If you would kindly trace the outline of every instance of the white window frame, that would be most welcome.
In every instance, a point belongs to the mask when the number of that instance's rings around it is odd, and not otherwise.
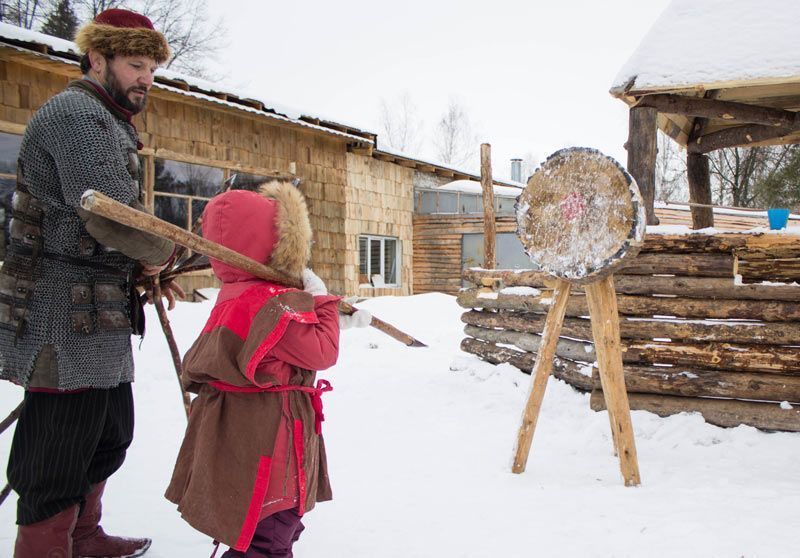
[[[359,234],[358,239],[359,256],[358,271],[360,276],[360,253],[361,239],[366,239],[367,251],[366,257],[367,271],[367,276],[370,280],[370,283],[361,283],[358,287],[371,288],[397,288],[401,287],[402,253],[402,243],[398,237],[383,236],[363,234]],[[395,241],[396,247],[395,255],[397,271],[395,283],[388,283],[378,286],[372,284],[370,279],[374,275],[379,275],[385,279],[385,245],[387,240]],[[380,241],[380,269],[379,273],[375,273],[371,268],[371,259],[372,241]]]

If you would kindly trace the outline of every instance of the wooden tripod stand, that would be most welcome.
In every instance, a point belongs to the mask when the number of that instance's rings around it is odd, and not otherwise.
[[[532,260],[557,277],[551,306],[546,318],[541,343],[531,377],[530,391],[518,435],[512,470],[515,474],[524,472],[564,318],[573,283],[583,284],[589,308],[598,367],[609,416],[614,447],[620,461],[621,472],[626,486],[640,485],[640,478],[629,405],[623,373],[618,311],[612,272],[621,266],[624,259],[637,253],[643,239],[645,217],[640,195],[633,179],[616,162],[594,150],[572,147],[555,153],[531,177],[517,204],[518,235]]]

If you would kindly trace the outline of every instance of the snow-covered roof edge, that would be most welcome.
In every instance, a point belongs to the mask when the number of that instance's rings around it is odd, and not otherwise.
[[[170,91],[187,93],[176,85],[183,83],[189,87],[189,92],[213,102],[221,101],[228,106],[251,112],[274,114],[285,120],[338,135],[342,135],[368,143],[374,143],[375,134],[362,128],[321,116],[283,104],[266,101],[246,91],[237,91],[229,87],[222,87],[214,82],[159,67],[156,73],[156,86],[171,85]],[[64,62],[72,62],[79,59],[81,55],[75,43],[35,31],[0,22],[0,38],[20,43],[45,45],[48,49],[52,60]],[[263,111],[253,105],[263,105]],[[40,51],[30,51],[36,54],[43,55]],[[219,98],[225,96],[232,99]]]
[[[329,134],[346,138],[368,145],[377,146],[377,134],[360,127],[289,106],[261,99],[247,91],[237,91],[232,88],[221,86],[213,82],[166,69],[161,68],[157,70],[155,87],[186,96],[202,99],[206,101],[265,116]],[[45,34],[0,22],[0,40],[5,39],[22,44],[11,44],[15,48],[62,63],[75,64],[80,57],[80,53],[75,43]],[[480,179],[479,176],[462,168],[430,159],[425,159],[386,147],[381,146],[380,150],[375,151],[413,162],[434,167],[438,170],[452,171],[456,178]],[[494,179],[496,185],[518,188],[523,188],[524,184],[508,180]],[[26,43],[48,46],[48,54],[25,48]],[[181,87],[184,83],[188,88]]]
[[[475,179],[480,180],[480,176],[473,172],[460,167],[432,159],[422,158],[408,154],[390,147],[379,145],[376,149],[377,152],[420,163],[424,165],[429,165],[434,167],[451,171],[461,177],[468,177],[465,179]],[[505,179],[493,179],[493,184],[506,187],[519,188],[524,188],[527,184]]]
[[[707,89],[721,88],[731,84],[758,83],[800,82],[800,60],[796,55],[800,48],[800,34],[796,32],[796,22],[800,15],[800,5],[794,0],[770,0],[766,2],[754,2],[750,0],[673,0],[656,21],[614,79],[610,91],[614,96],[622,96],[629,92],[680,89],[701,86]]]

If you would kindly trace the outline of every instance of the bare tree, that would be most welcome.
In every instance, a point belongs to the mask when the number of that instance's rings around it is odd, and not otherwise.
[[[790,146],[760,146],[747,148],[729,148],[716,150],[709,155],[710,168],[712,179],[712,194],[718,204],[725,204],[741,207],[753,207],[758,197],[758,189],[757,185],[782,168],[790,151]]]
[[[679,148],[677,144],[659,129],[657,143],[656,174],[656,192],[655,199],[665,202],[676,201],[688,201],[688,183],[686,169],[686,155],[685,150]]]
[[[21,27],[27,29],[31,29],[40,21],[44,7],[42,0],[11,0],[0,3],[0,21]]]
[[[211,22],[208,13],[207,0],[75,0],[75,6],[82,20],[87,21],[93,19],[102,11],[113,8],[126,8],[142,14],[150,18],[156,28],[164,34],[172,50],[172,57],[166,62],[165,67],[183,73],[208,78],[207,61],[215,57],[222,47],[224,38],[227,33],[223,21]]]
[[[471,124],[464,108],[452,98],[445,113],[438,122],[433,140],[438,159],[442,162],[457,166],[465,165],[472,159],[476,152],[478,144],[478,140],[473,132]]]
[[[409,93],[406,92],[399,96],[395,103],[390,104],[385,99],[381,99],[381,126],[385,136],[385,141],[394,149],[413,154],[420,150],[422,142],[422,122],[417,115],[417,109]]]
[[[87,21],[95,18],[98,14],[107,9],[116,8],[120,7],[123,3],[122,0],[76,0],[74,3],[76,10],[83,20]]]
[[[213,59],[222,47],[221,38],[227,34],[223,21],[210,22],[206,0],[128,0],[125,4],[150,18],[156,28],[164,34],[172,50],[172,57],[166,62],[166,68],[201,77],[209,77],[206,64],[209,59]]]
[[[527,183],[528,178],[532,175],[539,166],[541,161],[539,157],[535,155],[532,151],[528,151],[523,158],[522,163],[522,174],[521,178],[523,183]]]

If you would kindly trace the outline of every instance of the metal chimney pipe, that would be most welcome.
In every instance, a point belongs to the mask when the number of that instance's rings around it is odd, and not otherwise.
[[[522,159],[516,158],[511,159],[511,181],[522,182]]]

